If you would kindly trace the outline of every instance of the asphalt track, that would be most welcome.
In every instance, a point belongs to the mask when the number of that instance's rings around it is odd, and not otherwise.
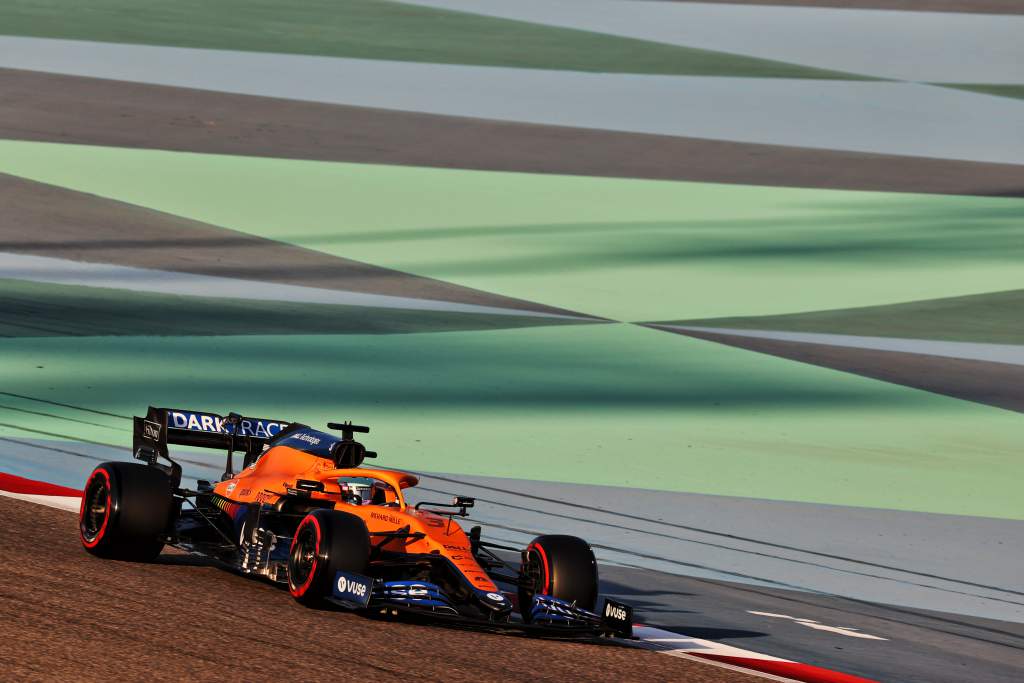
[[[9,139],[222,154],[433,167],[820,188],[1014,196],[1024,195],[1024,166],[747,143],[521,123],[320,103],[0,68],[0,135]],[[11,188],[28,193],[28,187]]]
[[[0,563],[6,576],[0,590],[0,671],[11,680],[270,680],[330,680],[347,679],[395,681],[420,680],[528,681],[685,680],[697,683],[728,683],[761,680],[752,676],[689,660],[613,645],[553,642],[373,620],[340,611],[307,609],[297,605],[286,591],[203,564],[183,554],[165,553],[157,563],[145,565],[98,560],[84,553],[78,540],[75,515],[26,502],[0,497],[0,543],[6,550]]]
[[[1020,680],[1024,664],[1024,627],[1020,624],[959,616],[940,612],[902,608],[829,596],[669,575],[647,570],[603,566],[602,577],[608,592],[639,607],[643,619],[671,630],[886,682],[913,683],[1007,683]]]

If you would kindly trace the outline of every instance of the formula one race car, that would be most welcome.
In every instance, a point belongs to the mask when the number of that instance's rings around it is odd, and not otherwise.
[[[593,611],[598,595],[597,565],[591,547],[578,537],[559,535],[538,536],[522,552],[518,568],[495,552],[520,550],[482,541],[479,526],[466,533],[453,518],[467,515],[474,499],[460,496],[447,503],[406,503],[404,490],[419,483],[415,475],[393,470],[360,468],[364,459],[377,457],[352,437],[370,429],[348,423],[328,423],[340,436],[285,421],[150,407],[146,418],[134,417],[133,455],[145,464],[112,461],[98,466],[86,481],[80,515],[81,541],[88,552],[101,557],[140,561],[153,560],[166,544],[209,557],[242,573],[285,584],[296,599],[305,604],[328,602],[378,615],[417,614],[500,631],[521,631],[552,636],[632,635],[632,609],[620,603],[606,599],[599,614]],[[219,484],[199,480],[196,491],[180,487],[182,467],[169,456],[168,443],[227,450],[225,472]],[[245,453],[242,472],[233,472],[234,453]]]

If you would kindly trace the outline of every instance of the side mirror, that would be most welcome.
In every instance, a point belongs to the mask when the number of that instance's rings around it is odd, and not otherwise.
[[[359,466],[363,461],[367,454],[364,446],[360,442],[343,440],[334,444],[331,449],[331,455],[337,467],[342,468],[354,468]]]

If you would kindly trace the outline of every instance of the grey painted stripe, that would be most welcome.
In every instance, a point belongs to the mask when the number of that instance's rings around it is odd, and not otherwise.
[[[792,342],[817,344],[875,350],[909,353],[1019,365],[1024,365],[1024,346],[1014,345],[930,340],[814,333],[670,325],[656,325],[664,328],[683,331],[690,331]]]
[[[5,67],[284,98],[511,121],[803,147],[974,161],[1024,164],[1024,100],[983,96],[958,90],[906,83],[607,74],[363,60],[115,44],[0,36],[0,66]]]
[[[312,303],[396,309],[453,312],[459,313],[558,318],[572,317],[556,314],[442,301],[309,287],[116,265],[75,261],[57,258],[0,252],[0,278],[6,278],[53,284],[110,288],[152,293],[255,300]]]
[[[859,9],[684,3],[602,0],[402,0],[409,4],[456,10],[738,54],[872,76],[913,81],[938,82],[1024,83],[1024,17]]]

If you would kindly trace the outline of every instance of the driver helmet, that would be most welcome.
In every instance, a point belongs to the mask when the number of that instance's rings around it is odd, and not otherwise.
[[[365,479],[338,479],[338,484],[344,501],[351,504],[360,505],[368,504],[372,501],[373,487],[372,482]]]

